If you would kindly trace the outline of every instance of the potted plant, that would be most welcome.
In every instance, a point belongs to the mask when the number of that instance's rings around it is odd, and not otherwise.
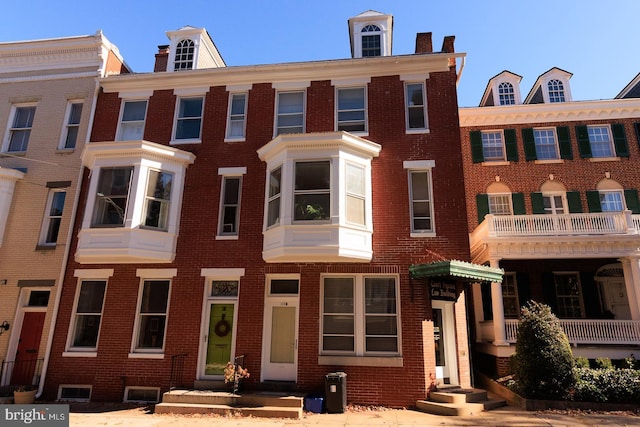
[[[13,390],[14,400],[14,404],[33,404],[35,401],[35,397],[37,390],[30,386],[20,386]]]

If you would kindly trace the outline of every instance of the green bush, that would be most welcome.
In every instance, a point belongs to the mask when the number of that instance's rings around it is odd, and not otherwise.
[[[573,395],[573,399],[577,401],[600,402],[625,403],[636,403],[640,401],[640,371],[632,369],[603,369],[575,368],[575,372],[577,379]]]
[[[576,358],[575,359],[575,367],[582,368],[588,368],[590,367],[590,363],[588,358],[584,357],[578,357]]]
[[[600,357],[595,360],[595,367],[598,369],[613,369],[613,365],[611,359],[602,357]]]
[[[634,369],[639,370],[640,368],[640,361],[636,360],[633,354],[631,354],[630,357],[623,359],[622,364],[622,368],[625,369]]]
[[[551,311],[550,306],[531,301],[522,309],[516,344],[516,352],[513,358],[514,372],[518,392],[525,398],[546,399],[567,399],[576,382],[574,367],[574,360],[568,340],[559,323],[558,319]]]

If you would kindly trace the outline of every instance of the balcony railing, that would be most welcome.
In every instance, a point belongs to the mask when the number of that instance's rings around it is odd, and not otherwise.
[[[588,319],[560,319],[560,325],[567,336],[570,343],[575,345],[580,344],[637,345],[640,343],[640,321],[628,320]],[[516,343],[519,321],[515,319],[505,319],[506,340],[511,343]],[[481,341],[492,342],[494,337],[492,320],[481,323],[480,335]]]
[[[622,234],[640,234],[640,215],[632,215],[630,210],[620,212],[579,213],[552,215],[543,214],[525,215],[487,215],[484,222],[476,230],[481,234],[485,234],[491,237],[516,236],[544,236]],[[483,228],[485,224],[487,232],[483,233],[478,229]]]

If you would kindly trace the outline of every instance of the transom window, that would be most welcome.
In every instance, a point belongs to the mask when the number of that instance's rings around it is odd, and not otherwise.
[[[498,87],[499,101],[500,105],[515,105],[515,96],[514,89],[512,84],[508,82],[502,82]]]
[[[81,280],[79,287],[78,296],[74,318],[73,334],[71,342],[71,347],[81,348],[89,350],[95,350],[97,346],[105,293],[106,289],[106,280]]]
[[[587,129],[592,155],[594,157],[612,157],[615,155],[610,134],[610,128],[607,126],[588,126]]]
[[[323,281],[322,328],[322,352],[329,353],[362,355],[373,354],[399,354],[399,328],[397,286],[396,277],[358,276],[324,277]]]
[[[175,135],[175,140],[200,139],[203,103],[203,97],[196,97],[192,98],[181,98],[179,101]]]
[[[424,83],[411,83],[406,85],[405,100],[406,98],[406,117],[407,129],[426,129],[426,113],[424,91]]]
[[[177,44],[176,49],[174,67],[174,71],[190,70],[193,69],[193,62],[195,47],[195,43],[191,40],[187,39],[181,41]]]
[[[488,194],[489,209],[489,213],[496,215],[512,215],[513,213],[512,209],[511,194]]]
[[[124,101],[122,109],[122,113],[118,138],[119,141],[134,140],[141,140],[143,139],[147,102],[146,100],[138,100],[136,101]]]
[[[93,227],[122,227],[124,223],[133,169],[132,167],[126,167],[124,168],[102,168],[100,172],[93,219]]]
[[[141,287],[137,320],[137,335],[135,349],[145,351],[154,350],[158,351],[163,349],[167,316],[170,285],[170,280],[144,280]]]
[[[366,132],[366,99],[364,86],[355,88],[337,88],[337,128],[339,131],[358,132]]]
[[[621,191],[599,191],[601,210],[604,212],[619,212],[624,210],[625,206],[623,194]]]
[[[294,201],[294,221],[307,220],[328,220],[330,213],[330,200],[331,196],[330,181],[330,161],[312,161],[308,162],[295,162],[295,168]]]
[[[362,57],[368,57],[381,56],[381,37],[380,33],[381,31],[379,27],[375,25],[370,24],[363,27],[362,32]]]
[[[481,133],[482,141],[482,146],[484,158],[487,161],[504,160],[505,158],[504,150],[503,135],[501,131],[484,131]]]
[[[243,93],[235,93],[230,95],[229,112],[229,117],[227,127],[227,138],[234,139],[236,138],[240,139],[245,137],[246,112],[247,94]]]
[[[21,107],[15,107],[13,120],[10,128],[9,143],[7,149],[8,152],[25,152],[28,146],[30,135],[36,110],[36,106],[25,106]]]
[[[582,318],[584,314],[579,275],[576,273],[554,273],[554,278],[557,302],[558,317],[563,318]]]
[[[512,318],[517,318],[519,315],[520,307],[518,297],[516,275],[513,273],[505,273],[503,277],[502,285],[503,304],[505,317]]]
[[[555,79],[548,81],[547,87],[548,87],[549,102],[553,103],[560,102],[565,102],[565,96],[564,87],[562,81]]]
[[[538,160],[543,160],[558,159],[558,152],[554,128],[549,128],[545,129],[533,129],[536,154]]]
[[[304,91],[296,91],[292,92],[278,92],[276,127],[276,135],[283,134],[300,133],[304,133]]]
[[[170,203],[170,199],[173,180],[173,174],[165,172],[150,170],[147,183],[147,188],[145,202],[145,207],[146,217],[144,223],[145,226],[162,230],[166,230],[168,221]]]
[[[80,102],[73,102],[68,105],[63,138],[63,143],[61,144],[61,148],[66,149],[71,149],[75,148],[77,141],[80,122],[83,104]]]

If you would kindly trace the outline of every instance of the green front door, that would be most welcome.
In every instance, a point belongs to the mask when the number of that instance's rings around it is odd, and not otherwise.
[[[234,304],[214,304],[210,304],[210,310],[208,336],[206,360],[205,375],[223,375],[225,366],[229,361],[233,362],[232,357],[232,348],[234,309]]]

